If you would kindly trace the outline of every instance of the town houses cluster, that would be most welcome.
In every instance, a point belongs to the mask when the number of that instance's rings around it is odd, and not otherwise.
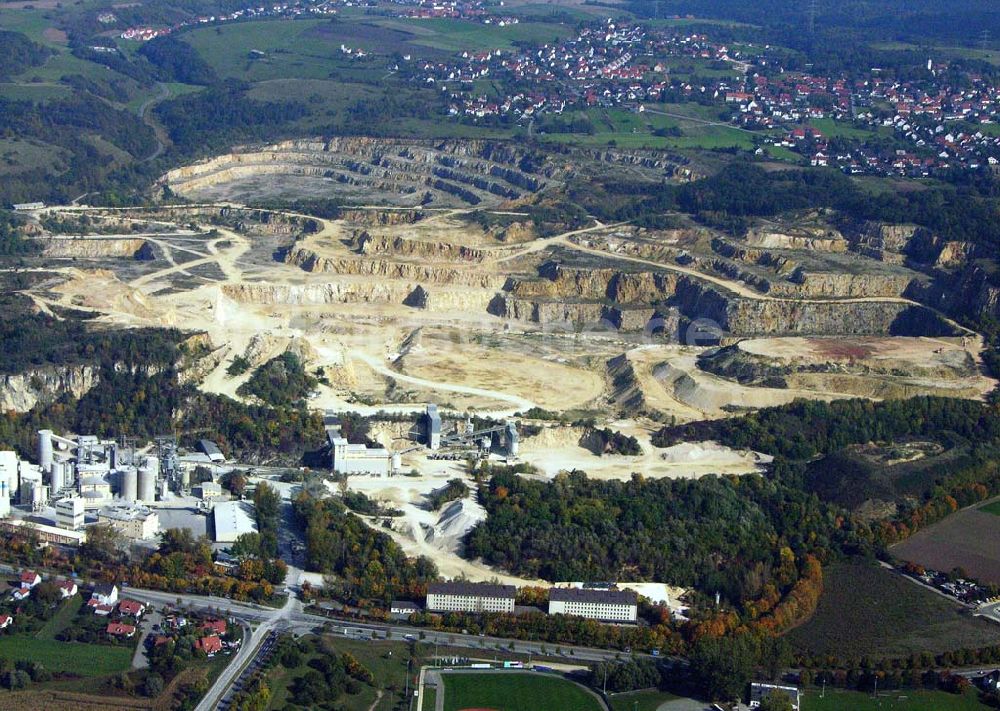
[[[571,36],[551,43],[459,52],[449,59],[412,59],[410,54],[389,57],[389,69],[408,80],[442,91],[448,114],[457,120],[531,126],[538,117],[585,109],[621,107],[641,113],[657,104],[696,103],[716,111],[717,120],[753,133],[758,152],[772,148],[792,151],[815,166],[833,166],[852,174],[924,176],[940,170],[997,165],[1000,155],[1000,88],[993,77],[975,71],[975,64],[927,60],[925,65],[889,70],[871,66],[852,75],[831,76],[791,68],[784,52],[765,44],[728,45],[700,32],[604,18],[581,26]],[[298,0],[286,3],[248,7],[220,16],[198,17],[167,28],[132,27],[121,32],[122,38],[142,41],[192,25],[246,20],[335,14],[338,7],[362,3],[373,16],[411,18],[454,18],[502,27],[519,23],[518,18],[480,0],[445,2],[422,0],[373,5],[371,0]],[[359,61],[385,61],[368,52],[342,44],[339,51]]]

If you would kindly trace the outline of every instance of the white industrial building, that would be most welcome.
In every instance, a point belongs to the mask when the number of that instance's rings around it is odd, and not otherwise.
[[[42,544],[53,544],[69,546],[77,546],[86,541],[86,531],[74,531],[35,522],[31,522],[21,519],[5,519],[0,521],[0,530],[23,535],[29,533],[36,536]]]
[[[426,609],[431,612],[447,612],[510,613],[514,611],[516,588],[512,585],[500,585],[481,583],[459,582],[429,583],[426,599]]]
[[[332,458],[332,468],[334,473],[349,475],[363,475],[388,476],[393,473],[393,456],[386,448],[370,448],[363,444],[350,444],[346,438],[330,436],[329,440]]]
[[[604,622],[635,623],[637,619],[637,595],[634,591],[603,588],[552,588],[549,592],[549,614],[560,614],[577,616]]]
[[[56,518],[56,525],[60,528],[72,531],[77,531],[83,529],[85,520],[85,502],[83,498],[79,497],[68,497],[55,502],[54,506]]]
[[[243,501],[231,501],[216,504],[213,511],[213,516],[215,528],[215,540],[219,542],[232,543],[241,535],[247,533],[254,533],[258,532],[254,507],[251,503]]]
[[[134,540],[145,540],[154,538],[159,531],[160,526],[158,513],[146,507],[125,504],[106,507],[99,510],[97,516],[99,524],[106,524],[119,531],[127,538]]]

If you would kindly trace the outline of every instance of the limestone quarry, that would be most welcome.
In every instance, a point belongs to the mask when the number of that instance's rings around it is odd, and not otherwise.
[[[986,278],[976,275],[970,249],[905,226],[845,225],[824,214],[756,224],[741,238],[678,217],[679,227],[661,230],[595,221],[541,233],[527,206],[558,189],[581,170],[614,170],[668,180],[677,166],[645,156],[596,151],[575,162],[503,144],[343,138],[251,147],[167,173],[158,185],[194,202],[148,208],[49,207],[33,216],[102,226],[71,235],[42,232],[46,276],[25,291],[41,310],[75,309],[108,326],[174,326],[204,335],[206,357],[183,372],[186,382],[235,398],[255,367],[290,349],[324,378],[308,404],[325,412],[416,413],[435,402],[447,417],[516,417],[524,428],[518,457],[543,478],[574,467],[599,477],[657,476],[681,477],[752,472],[765,461],[758,453],[733,451],[707,441],[658,450],[649,437],[662,423],[711,418],[800,399],[892,398],[923,394],[981,398],[995,383],[982,373],[981,338],[948,318],[957,294],[922,268],[949,269],[976,307],[988,313],[1000,302]],[[438,550],[441,572],[484,578],[491,572],[461,558],[456,542],[481,513],[471,501],[447,512],[427,512],[423,497],[452,477],[469,477],[461,463],[437,461],[402,445],[406,432],[382,432],[383,445],[402,453],[402,469],[417,477],[352,478],[351,485],[401,507],[405,515],[391,530],[412,551]],[[37,373],[0,382],[0,404],[22,412],[61,389],[75,392],[91,386],[94,373]],[[243,201],[286,194],[330,198],[349,205],[334,218],[242,206]],[[587,447],[588,427],[602,426],[637,438],[642,455],[596,454]],[[233,376],[227,371],[237,355],[247,359],[251,370]]]

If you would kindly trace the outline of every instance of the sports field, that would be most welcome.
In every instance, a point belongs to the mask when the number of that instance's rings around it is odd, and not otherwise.
[[[489,709],[493,711],[601,711],[601,706],[596,697],[577,684],[552,676],[529,672],[442,673],[445,711],[462,711],[466,709]]]

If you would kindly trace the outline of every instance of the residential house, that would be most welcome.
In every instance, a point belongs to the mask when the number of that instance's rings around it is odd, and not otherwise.
[[[58,585],[61,597],[65,599],[72,597],[78,593],[78,586],[76,582],[71,580],[63,580]]]
[[[23,600],[30,596],[31,588],[23,586],[14,590],[11,595],[12,599],[19,601]]]
[[[13,616],[4,614],[0,616],[0,629],[5,629],[11,625],[13,621]]]
[[[31,571],[22,571],[19,579],[22,587],[33,588],[42,581],[42,577],[37,572]]]
[[[216,635],[212,635],[198,639],[193,646],[197,650],[199,649],[205,652],[207,656],[212,656],[216,653],[222,650],[223,646],[220,637]]]
[[[422,607],[418,603],[410,601],[393,600],[390,604],[390,615],[398,619],[406,619],[411,615],[422,611]]]
[[[136,630],[135,626],[118,622],[110,622],[107,626],[106,631],[109,636],[120,636],[130,638],[135,634]]]
[[[227,627],[225,620],[221,619],[209,619],[202,624],[200,628],[202,631],[214,634],[223,635],[226,633]]]
[[[96,586],[91,597],[91,601],[95,600],[100,604],[113,606],[118,602],[119,596],[119,591],[117,585],[109,583],[101,583]]]
[[[145,611],[146,607],[144,604],[134,600],[126,599],[119,602],[118,609],[120,614],[133,617],[140,617]]]

